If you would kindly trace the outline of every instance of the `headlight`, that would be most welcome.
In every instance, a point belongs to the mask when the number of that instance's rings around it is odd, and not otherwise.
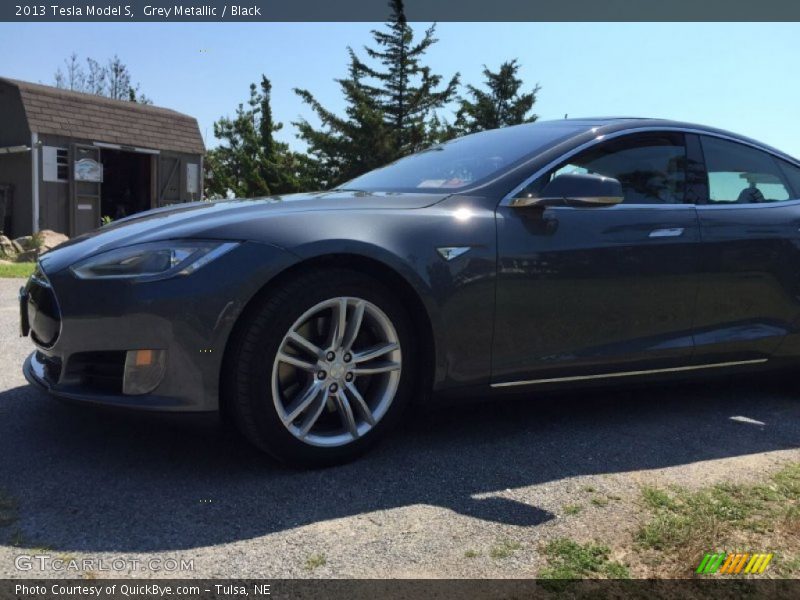
[[[91,257],[72,266],[71,271],[80,279],[121,278],[133,278],[150,280],[167,278],[180,275],[187,275],[193,272],[236,247],[239,243],[209,241],[177,240],[134,245],[116,249]]]

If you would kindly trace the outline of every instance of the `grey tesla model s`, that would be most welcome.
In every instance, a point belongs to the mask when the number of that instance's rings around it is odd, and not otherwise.
[[[153,210],[108,225],[45,254],[20,296],[22,329],[37,347],[23,366],[28,381],[56,395],[82,402],[158,411],[222,411],[259,449],[296,464],[329,464],[351,459],[385,434],[411,402],[446,393],[460,397],[512,390],[530,393],[566,385],[647,380],[785,366],[800,361],[800,163],[784,153],[747,138],[711,128],[663,120],[614,118],[540,122],[470,135],[427,149],[323,193],[192,203]]]

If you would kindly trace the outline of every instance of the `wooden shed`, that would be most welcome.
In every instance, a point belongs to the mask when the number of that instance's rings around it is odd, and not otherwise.
[[[95,229],[105,216],[115,219],[158,206],[201,199],[204,144],[195,118],[169,109],[118,100],[0,77],[0,229],[10,237],[27,235],[42,229],[50,229],[73,236]]]

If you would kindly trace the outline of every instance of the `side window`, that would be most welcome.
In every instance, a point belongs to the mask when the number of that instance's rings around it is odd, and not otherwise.
[[[777,162],[770,154],[738,143],[711,137],[703,136],[701,140],[708,175],[709,199],[710,204],[779,202],[792,199],[793,195]]]
[[[685,202],[687,155],[683,134],[666,132],[655,134],[634,134],[599,144],[575,156],[531,185],[527,191],[534,195],[555,177],[565,173],[589,173],[615,178],[622,184],[625,204],[656,204],[681,203]]]
[[[776,159],[788,182],[793,191],[792,195],[793,199],[800,199],[800,167],[779,159]]]

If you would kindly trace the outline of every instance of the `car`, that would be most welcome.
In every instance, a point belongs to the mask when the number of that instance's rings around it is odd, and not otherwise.
[[[457,399],[512,391],[527,393],[533,401],[548,390],[585,385],[659,381],[713,373],[728,374],[797,365],[800,351],[800,163],[787,154],[743,136],[704,126],[658,119],[600,118],[545,121],[476,133],[433,146],[325,192],[192,203],[156,209],[106,225],[44,254],[20,295],[22,330],[37,346],[23,366],[27,380],[55,395],[76,401],[155,411],[219,411],[259,448],[281,460],[298,465],[330,465],[353,459],[386,434],[410,404],[445,396]]]

